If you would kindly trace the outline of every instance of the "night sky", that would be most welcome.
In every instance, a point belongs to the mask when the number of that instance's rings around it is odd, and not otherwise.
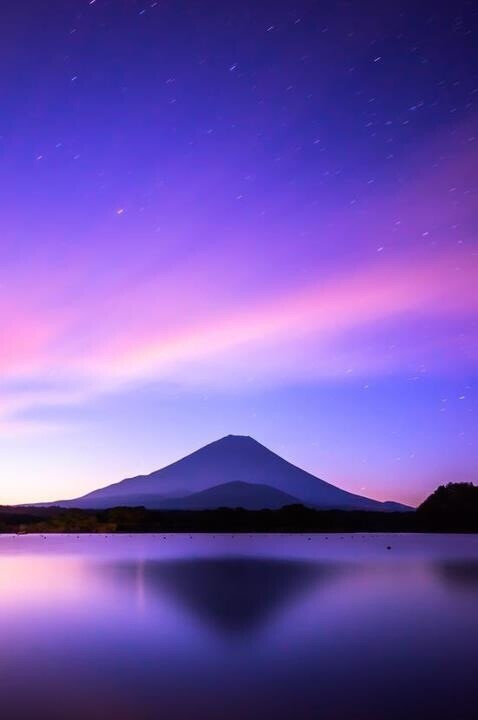
[[[417,503],[442,481],[478,479],[478,239],[478,6],[472,2],[358,2],[127,0],[29,0],[1,4],[0,83],[0,504],[74,496],[130,475],[151,471],[225,434],[249,434],[286,458],[334,484],[372,497]]]

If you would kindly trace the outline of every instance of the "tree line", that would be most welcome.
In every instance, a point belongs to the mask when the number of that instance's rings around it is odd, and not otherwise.
[[[296,532],[300,533],[331,532],[478,532],[478,487],[470,483],[450,483],[438,488],[413,512],[387,512],[332,510],[315,509],[298,504],[286,506],[280,509],[252,511],[241,508],[220,508],[212,510],[181,511],[169,510],[150,510],[143,507],[118,507],[102,510],[90,510],[30,507],[0,507],[0,533],[59,533],[210,532]]]

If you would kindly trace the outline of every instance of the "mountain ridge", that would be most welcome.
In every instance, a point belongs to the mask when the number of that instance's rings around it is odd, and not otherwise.
[[[159,504],[159,509],[174,509],[189,510],[216,509],[222,507],[240,507],[248,510],[277,509],[288,505],[301,503],[299,499],[265,484],[256,484],[238,481],[233,481],[211,487],[183,497],[165,499]]]

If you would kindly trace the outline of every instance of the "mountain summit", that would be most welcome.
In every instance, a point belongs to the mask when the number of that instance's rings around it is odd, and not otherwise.
[[[121,505],[171,509],[201,509],[225,506],[230,507],[275,508],[296,502],[311,506],[330,509],[391,510],[410,509],[397,503],[384,503],[348,492],[324,481],[288,462],[249,436],[228,435],[151,474],[136,476],[94,491],[80,498],[50,504],[59,506],[98,509]]]

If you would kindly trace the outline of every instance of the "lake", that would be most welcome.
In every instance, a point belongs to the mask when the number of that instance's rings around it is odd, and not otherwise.
[[[476,678],[478,667],[478,535],[166,535],[0,536],[0,706],[3,718],[70,718],[199,720],[309,719],[451,718],[458,720],[477,717]]]

